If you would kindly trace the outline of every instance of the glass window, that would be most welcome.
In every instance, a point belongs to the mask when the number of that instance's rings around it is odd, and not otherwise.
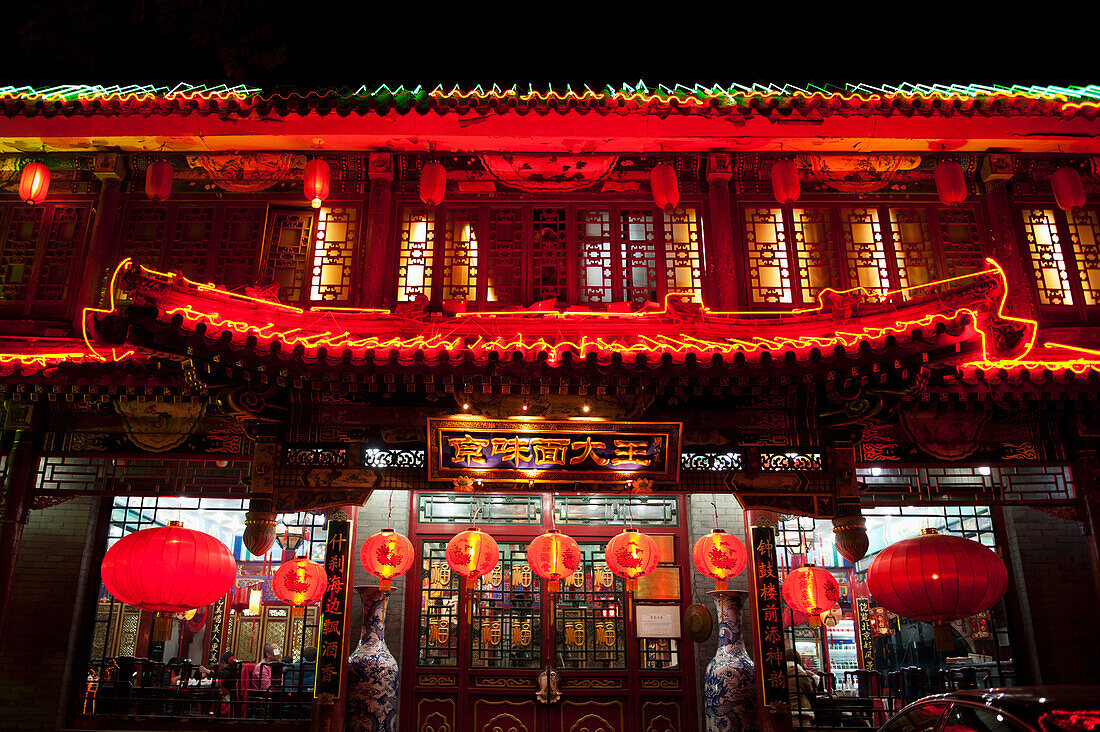
[[[626,631],[623,603],[623,581],[613,575],[604,560],[604,544],[580,543],[582,562],[577,571],[563,581],[557,598],[555,626],[556,667],[576,670],[621,669],[626,667],[625,635]]]
[[[542,523],[542,508],[541,497],[537,495],[451,494],[428,494],[418,496],[418,522],[430,524],[449,524],[473,521],[476,510],[478,524],[514,524],[537,525]]]
[[[400,230],[398,282],[398,300],[404,302],[414,301],[421,295],[431,299],[434,252],[434,209],[413,209],[407,208],[402,211]]]
[[[470,634],[471,654],[471,666],[479,668],[540,668],[542,659],[541,590],[542,580],[531,568],[526,559],[527,544],[500,542],[500,561],[491,573],[480,578],[477,587],[472,594],[472,610]]]
[[[882,732],[930,732],[935,729],[948,704],[945,703],[927,703],[929,704],[918,705],[905,710],[890,721],[882,728]]]
[[[1074,304],[1062,246],[1052,209],[1027,209],[1022,212],[1025,236],[1031,258],[1040,304],[1045,305],[1070,305]]]
[[[418,666],[456,666],[457,654],[460,590],[460,577],[453,573],[445,558],[446,542],[424,542],[422,546],[421,564],[420,622],[418,632]]]
[[[626,498],[602,496],[579,495],[577,496],[557,496],[554,500],[555,523],[566,525],[613,525],[633,523],[640,526],[678,526],[678,504],[676,498]]]
[[[995,709],[980,708],[961,704],[954,704],[947,717],[944,728],[945,732],[1024,732],[1025,728],[1011,720],[1003,713]]]
[[[1100,213],[1094,208],[1080,208],[1067,213],[1068,228],[1079,275],[1080,275],[1085,305],[1100,305]]]

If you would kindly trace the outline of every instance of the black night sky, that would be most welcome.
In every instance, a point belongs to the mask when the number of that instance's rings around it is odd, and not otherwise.
[[[808,82],[1085,84],[1100,82],[1100,56],[1094,39],[1099,12],[1056,3],[1048,6],[1059,13],[965,0],[948,3],[814,3],[777,2],[645,3],[484,3],[367,2],[347,11],[338,3],[262,0],[41,0],[8,4],[0,53],[0,84],[238,82],[269,88],[284,86],[315,88],[401,83],[566,83],[677,82],[804,83]]]

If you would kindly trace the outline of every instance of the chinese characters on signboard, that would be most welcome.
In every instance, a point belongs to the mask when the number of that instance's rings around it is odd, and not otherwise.
[[[868,598],[864,597],[855,598],[854,604],[860,659],[862,663],[861,668],[872,671],[876,669],[874,654],[872,625]]]
[[[443,480],[472,474],[496,481],[525,482],[532,479],[555,482],[641,478],[664,482],[678,482],[682,425],[678,423],[638,423],[587,421],[449,419],[428,419],[429,447],[429,480]]]
[[[762,687],[764,704],[768,706],[778,703],[788,703],[785,651],[780,600],[780,586],[777,569],[774,531],[771,527],[753,526],[751,530],[752,554],[752,586],[757,598],[757,619],[755,631],[759,634],[761,658],[757,665],[757,671]]]
[[[224,596],[216,601],[212,607],[211,612],[211,616],[210,645],[207,660],[207,664],[212,668],[221,662],[222,633],[224,620],[226,600]]]
[[[351,528],[350,520],[335,520],[328,521],[325,563],[328,584],[321,601],[321,611],[314,697],[332,699],[340,696],[343,669],[346,625],[346,603],[348,587]]]

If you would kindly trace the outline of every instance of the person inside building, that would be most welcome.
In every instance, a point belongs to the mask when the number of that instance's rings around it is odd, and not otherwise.
[[[229,652],[224,652],[221,658],[221,663],[216,674],[217,687],[223,703],[221,712],[222,716],[229,716],[234,712],[233,703],[237,701],[239,696],[240,666],[233,654]]]
[[[252,688],[264,691],[270,690],[272,684],[273,676],[277,679],[281,679],[281,672],[282,665],[280,660],[281,654],[279,647],[276,643],[269,642],[264,644],[262,661],[255,666],[252,673]]]
[[[816,692],[814,674],[803,667],[801,658],[798,652],[792,648],[786,648],[786,660],[788,683],[789,701],[795,725],[814,723],[812,700]]]
[[[301,657],[287,667],[284,673],[284,688],[288,691],[298,693],[312,691],[314,684],[317,648],[310,646],[304,649]]]

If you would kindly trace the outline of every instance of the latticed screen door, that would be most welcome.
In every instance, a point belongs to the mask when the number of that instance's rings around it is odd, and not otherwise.
[[[621,579],[613,575],[604,561],[604,544],[581,543],[583,562],[574,574],[564,580],[557,598],[556,619],[554,629],[555,665],[562,668],[585,670],[626,668],[626,637],[623,584]]]

